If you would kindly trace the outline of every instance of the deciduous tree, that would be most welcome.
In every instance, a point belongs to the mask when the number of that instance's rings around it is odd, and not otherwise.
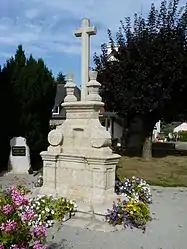
[[[151,158],[151,137],[153,128],[156,122],[161,118],[173,119],[179,111],[183,112],[186,108],[187,80],[187,60],[186,39],[187,17],[187,5],[180,9],[179,0],[172,0],[168,3],[163,0],[159,10],[152,4],[147,18],[135,14],[133,25],[132,24],[130,18],[126,18],[121,24],[114,40],[109,29],[109,41],[112,47],[117,44],[119,50],[113,52],[117,60],[113,62],[108,61],[106,45],[102,45],[102,52],[100,56],[95,55],[94,59],[98,75],[98,79],[102,84],[101,92],[108,110],[115,111],[124,118],[124,131],[128,130],[127,135],[125,139],[127,147],[130,151],[135,151],[143,154],[146,159]]]

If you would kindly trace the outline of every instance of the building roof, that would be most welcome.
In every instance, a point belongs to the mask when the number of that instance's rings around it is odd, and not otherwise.
[[[116,57],[116,53],[118,52],[119,46],[117,45],[116,44],[113,48],[112,45],[108,45],[107,48],[107,61],[110,62],[118,61],[118,59]]]
[[[64,101],[64,99],[66,95],[66,89],[64,84],[59,84],[58,83],[56,92],[55,103],[53,109],[54,111],[56,107],[59,107],[60,109],[60,111],[58,115],[53,113],[52,114],[52,118],[54,119],[58,119],[62,117],[65,117],[66,114],[64,108],[61,107],[61,105]],[[76,85],[75,89],[74,94],[77,98],[77,100],[80,100],[81,95],[81,91],[80,90]]]
[[[64,109],[64,108],[61,107],[61,105],[64,101],[64,99],[66,95],[66,90],[64,86],[64,84],[59,84],[58,83],[56,92],[55,103],[53,109],[58,106],[60,107],[60,113],[57,115],[52,114],[52,119],[54,120],[60,119],[64,119],[66,117],[66,113]],[[106,117],[110,118],[114,117],[116,118],[118,117],[117,113],[113,112],[106,112],[104,107],[102,106],[100,109],[100,114],[99,112],[100,117]],[[76,85],[74,95],[76,96],[78,101],[80,101],[81,97],[81,91]]]
[[[66,90],[64,84],[58,84],[57,87],[55,101],[54,107],[61,105],[62,102],[63,104],[64,100],[64,99],[66,95]],[[75,92],[74,93],[77,98],[77,100],[80,100],[81,93],[80,89],[76,86],[75,88]]]
[[[185,122],[183,122],[183,123],[179,125],[173,129],[173,132],[186,131],[187,131],[187,123]]]

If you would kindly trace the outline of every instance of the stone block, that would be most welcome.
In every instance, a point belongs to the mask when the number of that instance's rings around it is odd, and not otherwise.
[[[11,173],[16,174],[28,174],[28,171],[31,165],[30,162],[30,151],[25,138],[23,137],[15,137],[10,140],[10,147],[9,166],[9,170],[11,170]]]

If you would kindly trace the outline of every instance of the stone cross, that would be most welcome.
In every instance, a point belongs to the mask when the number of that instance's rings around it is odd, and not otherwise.
[[[96,35],[96,28],[90,26],[90,20],[86,18],[85,17],[82,21],[82,24],[80,28],[75,31],[75,36],[77,37],[81,37],[82,39],[82,45],[81,64],[81,101],[85,101],[86,100],[87,90],[86,84],[88,83],[89,79],[89,71],[90,53],[90,36],[92,35]]]

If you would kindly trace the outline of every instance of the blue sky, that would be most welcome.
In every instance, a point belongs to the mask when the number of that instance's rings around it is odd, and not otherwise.
[[[152,1],[148,0],[62,0],[0,0],[0,64],[2,65],[6,60],[8,58],[14,54],[16,49],[19,44],[22,44],[26,54],[33,54],[34,58],[42,57],[49,68],[53,71],[55,76],[60,70],[65,74],[72,71],[75,75],[75,81],[78,86],[80,83],[80,60],[81,44],[80,39],[74,36],[74,32],[80,25],[81,19],[84,17],[90,18],[91,24],[97,27],[97,35],[91,38],[91,59],[93,56],[94,52],[99,52],[101,44],[108,41],[107,36],[107,29],[110,28],[114,34],[119,26],[120,20],[127,16],[131,16],[136,12],[146,15],[150,6]],[[157,6],[160,4],[160,0],[154,0],[154,2]]]

